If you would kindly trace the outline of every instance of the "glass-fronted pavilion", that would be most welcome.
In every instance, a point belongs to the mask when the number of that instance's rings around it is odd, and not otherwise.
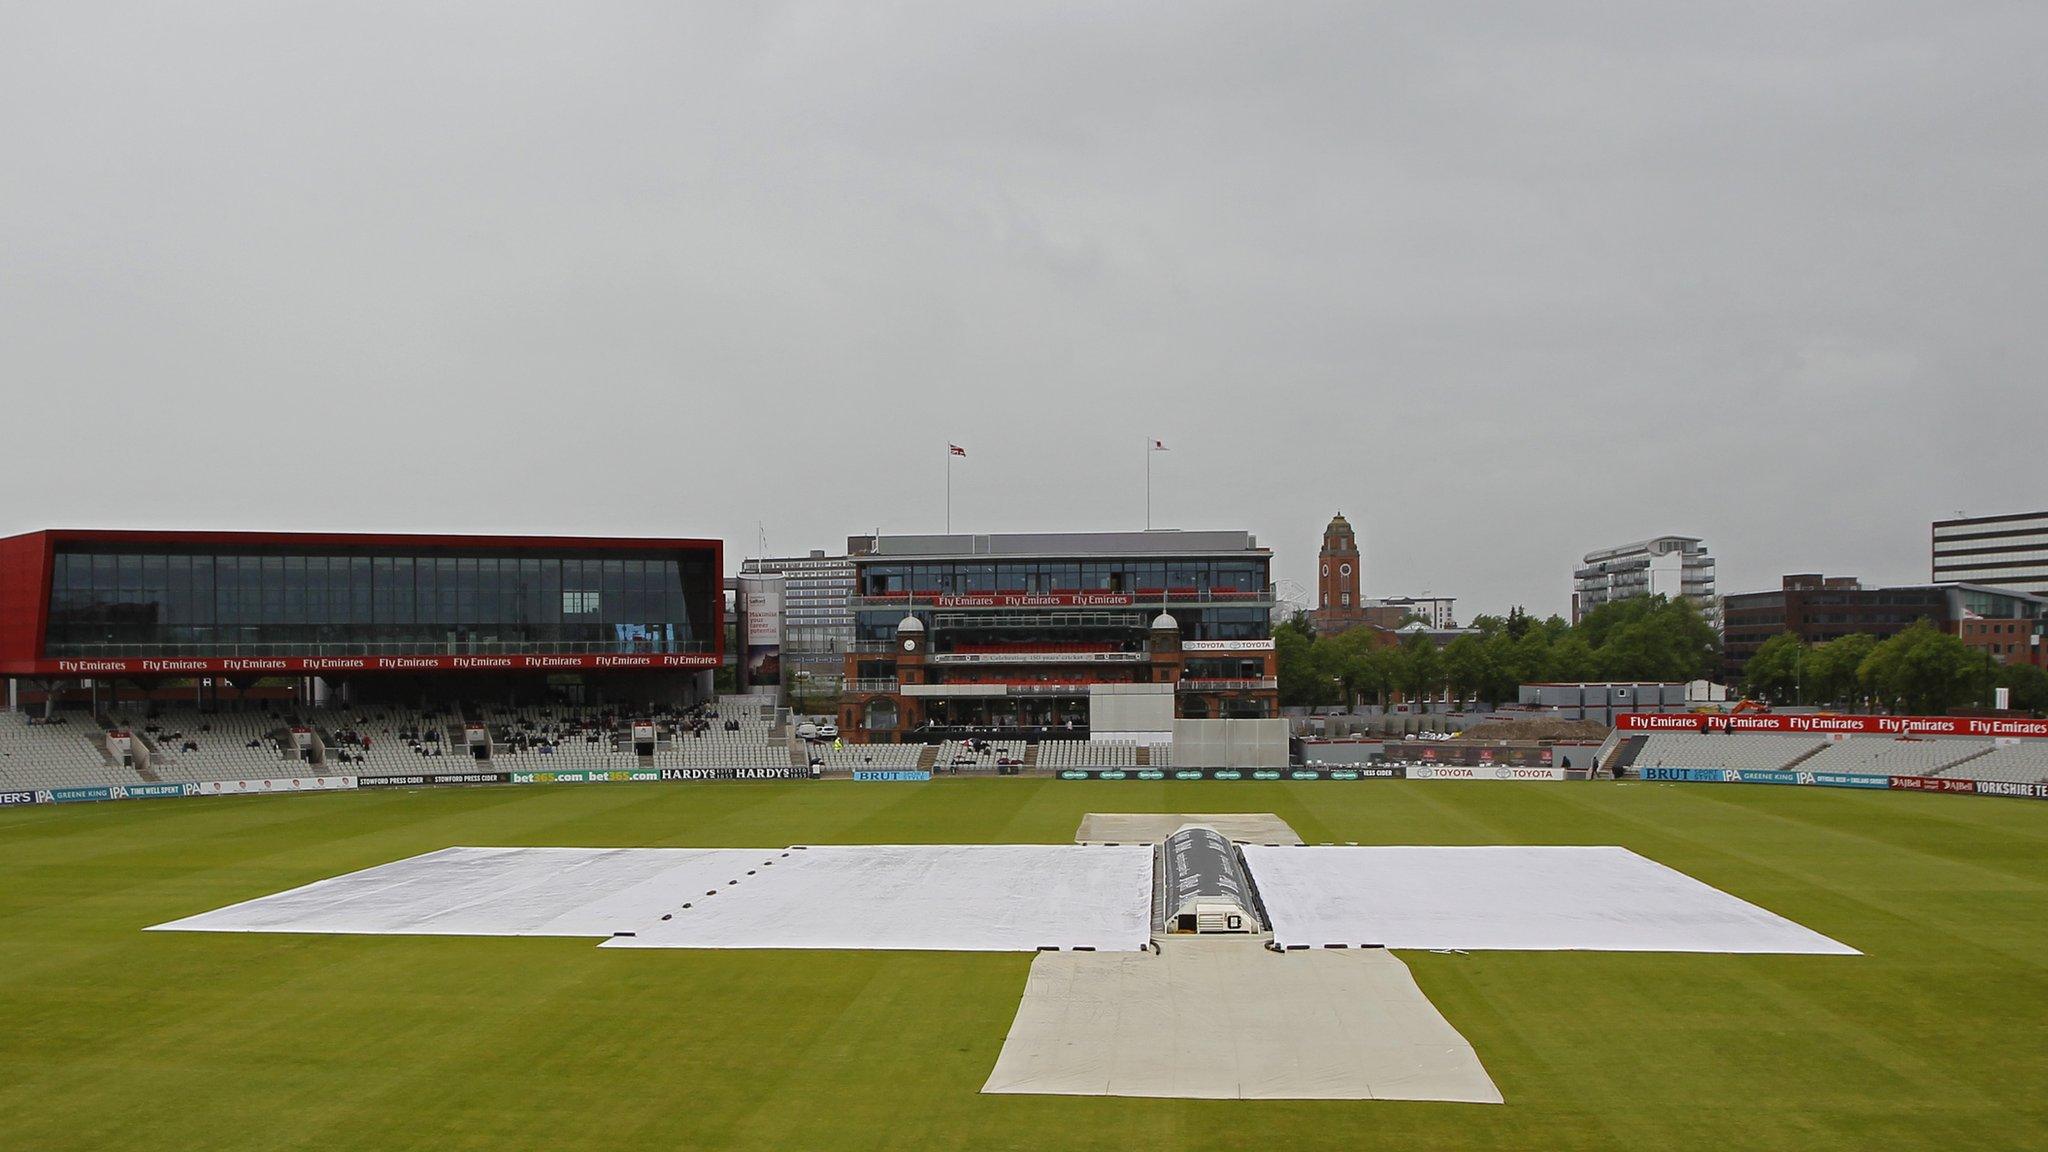
[[[717,667],[722,649],[719,541],[694,539],[73,531],[53,530],[0,540],[0,674],[51,676],[212,672],[655,667],[685,669]]]

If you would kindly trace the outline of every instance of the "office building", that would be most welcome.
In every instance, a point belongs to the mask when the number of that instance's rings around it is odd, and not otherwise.
[[[1959,582],[2007,587],[2034,594],[2048,594],[2048,511],[1946,520],[1933,522],[1931,580],[1937,583]]]
[[[1576,585],[1573,600],[1574,621],[1604,604],[1636,597],[1659,595],[1690,600],[1711,623],[1719,624],[1719,607],[1716,594],[1715,561],[1698,537],[1668,535],[1587,553],[1575,573]]]

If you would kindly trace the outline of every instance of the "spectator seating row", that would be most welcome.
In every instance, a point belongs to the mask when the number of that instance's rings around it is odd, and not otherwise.
[[[1954,764],[1940,771],[1937,775],[1976,780],[2048,783],[2048,741],[2028,741],[2015,745],[1998,746],[1983,755]]]
[[[101,730],[90,718],[78,713],[66,713],[58,723],[30,723],[30,717],[23,714],[0,715],[0,790],[22,790],[142,783],[142,778],[131,768],[109,763]]]
[[[920,744],[876,744],[846,745],[835,748],[827,744],[814,745],[811,755],[823,760],[826,767],[836,769],[875,770],[905,770],[917,768],[927,746]]]
[[[1006,760],[1021,764],[1025,756],[1026,742],[1019,740],[995,740],[972,742],[949,740],[941,745],[933,763],[934,771],[947,773],[962,772],[995,772]]]
[[[288,729],[296,723],[294,714],[275,708],[207,711],[194,707],[158,707],[145,714],[112,714],[107,719],[116,727],[140,734],[149,743],[148,772],[162,782],[181,782],[310,775],[321,770],[297,758],[295,747],[288,742]]]
[[[1954,738],[1902,738],[1859,736],[1829,743],[1818,753],[1798,765],[1801,771],[1881,775],[1929,775],[1965,759],[1979,755],[1992,747],[1991,741]]]
[[[1044,740],[1038,743],[1036,766],[1053,769],[1074,768],[1107,768],[1136,766],[1138,762],[1138,747],[1134,742],[1110,740]]]
[[[1783,769],[1820,747],[1825,742],[1817,737],[1765,733],[1739,734],[1658,733],[1649,736],[1634,761],[1634,767],[1729,768],[1745,770],[1766,770]]]

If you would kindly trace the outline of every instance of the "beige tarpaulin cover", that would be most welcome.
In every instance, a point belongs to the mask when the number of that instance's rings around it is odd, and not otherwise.
[[[1403,962],[1382,950],[1324,950],[1274,954],[1254,939],[1185,938],[1162,940],[1162,953],[1047,953],[1036,956],[1016,1018],[984,1093],[1245,1099],[1388,1099],[1499,1103],[1501,1096],[1470,1046],[1421,993]]]
[[[1138,843],[1162,841],[1184,825],[1197,824],[1213,828],[1231,840],[1265,844],[1302,844],[1299,836],[1282,819],[1270,813],[1087,813],[1075,836],[1076,843]]]

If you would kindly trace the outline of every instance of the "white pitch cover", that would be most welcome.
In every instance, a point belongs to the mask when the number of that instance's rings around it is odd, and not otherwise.
[[[1043,947],[1137,950],[1149,942],[1152,854],[1150,845],[871,845],[795,848],[772,867],[695,901],[670,920],[643,927],[635,937],[608,939],[605,947],[861,949],[983,951],[1033,951]]]
[[[718,886],[779,855],[781,849],[695,849],[490,848],[454,847],[351,873],[154,927],[179,931],[606,937],[654,921],[693,895]]]
[[[1583,846],[1317,846],[1313,847],[1245,845],[1243,851],[1281,946],[1370,945],[1412,949],[1637,951],[1857,955],[1857,950],[1623,848]]]

